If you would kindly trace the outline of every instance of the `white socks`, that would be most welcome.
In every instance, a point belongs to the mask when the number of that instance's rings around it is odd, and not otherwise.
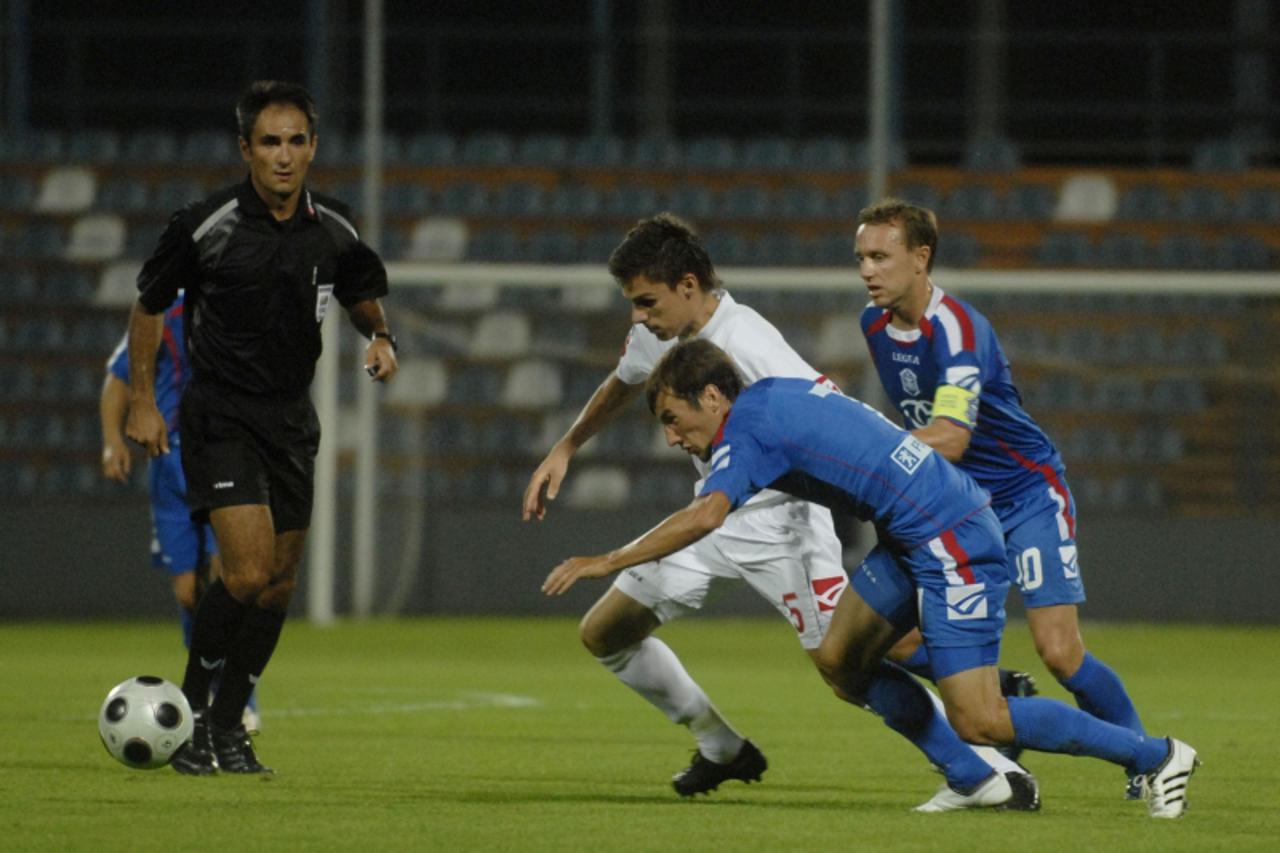
[[[639,643],[622,651],[598,660],[624,683],[661,711],[672,721],[687,726],[695,737],[700,753],[715,763],[728,763],[738,755],[744,740],[720,715],[701,688],[694,682],[671,649],[656,637],[648,637]]]

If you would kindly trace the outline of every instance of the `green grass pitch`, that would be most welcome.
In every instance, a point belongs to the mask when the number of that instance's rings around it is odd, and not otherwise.
[[[0,625],[0,848],[8,850],[582,850],[586,851],[737,850],[1280,850],[1280,679],[1276,675],[1279,629],[1090,624],[1084,632],[1091,649],[1122,673],[1152,732],[1176,734],[1196,746],[1205,762],[1190,784],[1190,813],[1181,821],[1151,821],[1140,803],[1124,802],[1121,770],[1089,759],[1030,754],[1024,760],[1042,781],[1042,812],[915,815],[909,809],[930,796],[940,780],[913,749],[869,714],[838,702],[824,688],[783,621],[694,619],[660,631],[734,724],[763,748],[771,764],[761,785],[726,784],[709,797],[683,802],[669,789],[669,776],[687,762],[689,736],[621,686],[580,648],[573,620],[443,618],[342,624],[323,630],[298,621],[289,625],[261,687],[264,731],[257,741],[260,757],[279,771],[275,778],[182,778],[171,770],[133,771],[111,761],[97,739],[95,716],[107,689],[128,676],[152,672],[179,681],[183,662],[176,625],[145,623]],[[1045,695],[1067,698],[1035,659],[1024,624],[1015,622],[1008,631],[1002,663],[1035,672]]]

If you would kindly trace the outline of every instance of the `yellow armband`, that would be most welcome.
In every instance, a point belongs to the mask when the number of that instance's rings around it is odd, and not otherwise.
[[[979,395],[955,385],[942,385],[937,388],[931,412],[932,418],[945,417],[973,429],[976,420]]]

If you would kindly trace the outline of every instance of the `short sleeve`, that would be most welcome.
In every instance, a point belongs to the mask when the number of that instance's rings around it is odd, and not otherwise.
[[[353,240],[338,258],[335,286],[335,295],[343,308],[348,308],[360,302],[385,297],[388,292],[388,281],[385,267],[381,259],[371,247],[359,240]]]
[[[645,382],[665,351],[674,345],[674,341],[664,343],[641,325],[634,325],[629,332],[623,346],[616,371],[619,380],[629,385],[635,385]]]
[[[169,307],[177,297],[179,290],[198,278],[199,274],[196,248],[182,211],[173,215],[161,236],[157,248],[144,264],[138,278],[139,302],[148,313],[157,314]]]

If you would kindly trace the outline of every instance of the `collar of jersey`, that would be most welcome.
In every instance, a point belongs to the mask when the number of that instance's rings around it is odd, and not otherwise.
[[[247,215],[259,217],[276,221],[265,203],[255,190],[249,177],[246,177],[237,190],[238,207]],[[292,218],[297,218],[299,214],[308,219],[315,220],[319,218],[309,190],[304,185],[302,189],[297,210]]]
[[[885,331],[891,340],[902,343],[914,343],[924,333],[921,327],[905,330],[894,327],[891,322],[885,325]],[[929,303],[922,317],[922,325],[932,320],[936,313],[945,295],[941,288],[934,285]]]
[[[726,317],[729,312],[725,310],[734,304],[734,300],[726,290],[720,289],[714,292],[718,295],[718,304],[710,319],[697,334],[697,338],[709,339],[717,327],[727,321]]]

